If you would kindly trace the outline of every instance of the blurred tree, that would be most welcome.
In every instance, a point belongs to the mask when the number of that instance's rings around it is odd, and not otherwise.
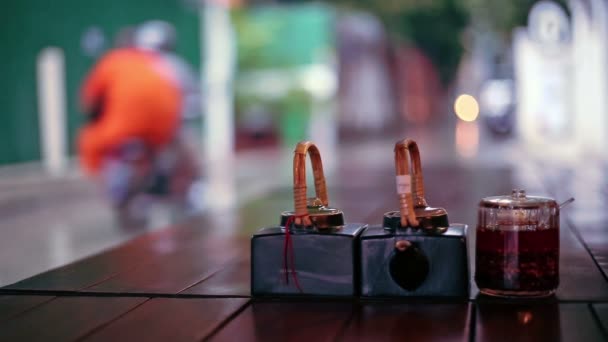
[[[468,25],[469,19],[468,11],[463,1],[453,0],[399,0],[385,1],[363,0],[339,0],[335,1],[344,8],[364,10],[376,14],[384,24],[391,38],[397,41],[411,44],[421,49],[437,68],[443,85],[447,86],[453,79],[456,73],[460,59],[464,51],[460,37]]]
[[[289,6],[262,6],[233,10],[231,14],[237,37],[236,41],[238,53],[238,66],[240,70],[268,69],[297,67],[319,62],[318,58],[322,51],[333,46],[331,26],[333,19],[333,12],[330,7],[316,4]]]
[[[413,9],[402,14],[401,24],[398,28],[401,35],[408,39],[416,46],[422,50],[436,67],[441,81],[444,86],[449,84],[454,78],[464,51],[461,37],[468,24],[468,14],[464,8],[451,0],[444,0],[441,6],[437,8],[422,8]]]
[[[513,29],[518,26],[525,26],[530,9],[538,0],[382,0],[337,0],[332,2],[346,8],[364,10],[375,14],[381,19],[390,35],[395,39],[413,44],[418,47],[428,56],[438,69],[442,83],[446,86],[453,80],[461,57],[464,51],[461,36],[470,23],[476,23],[485,30],[489,30],[499,35],[508,43]],[[566,0],[554,0],[566,9]]]
[[[327,63],[327,58],[334,45],[333,36],[334,9],[326,5],[314,3],[283,6],[269,4],[231,10],[231,16],[235,31],[238,56],[237,65],[239,72],[236,79],[235,103],[237,111],[237,127],[241,125],[252,110],[263,108],[267,116],[276,115],[283,145],[290,146],[306,137],[312,102],[319,103],[310,89],[306,88],[303,76],[305,68],[318,64]]]

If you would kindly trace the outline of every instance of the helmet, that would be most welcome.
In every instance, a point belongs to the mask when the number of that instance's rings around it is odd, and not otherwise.
[[[167,22],[158,20],[152,20],[144,23],[137,28],[134,39],[135,46],[142,49],[160,51],[170,51],[174,50],[176,41],[176,32],[174,26]]]

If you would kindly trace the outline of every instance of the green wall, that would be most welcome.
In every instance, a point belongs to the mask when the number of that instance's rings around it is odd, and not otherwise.
[[[68,118],[68,140],[71,152],[74,152],[74,138],[81,121],[81,116],[78,110],[78,89],[86,73],[95,61],[93,57],[86,56],[81,47],[81,38],[86,29],[95,25],[104,32],[106,49],[111,46],[115,34],[122,26],[135,25],[150,19],[159,19],[168,21],[174,24],[178,33],[178,52],[195,66],[199,67],[199,24],[197,10],[185,5],[186,1],[172,0],[31,0],[3,0],[0,14],[0,164],[23,162],[40,159],[39,133],[36,91],[36,57],[44,47],[55,46],[63,49],[66,57],[66,74]]]

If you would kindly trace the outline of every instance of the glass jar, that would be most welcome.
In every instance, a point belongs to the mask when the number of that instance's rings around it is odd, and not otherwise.
[[[525,190],[514,190],[510,196],[495,196],[482,199],[478,209],[478,222],[476,234],[476,261],[475,280],[481,293],[494,296],[541,297],[553,294],[559,283],[559,216],[560,206],[553,199],[526,195]]]

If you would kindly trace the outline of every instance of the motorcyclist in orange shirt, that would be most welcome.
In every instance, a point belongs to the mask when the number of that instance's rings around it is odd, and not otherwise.
[[[88,123],[81,129],[78,139],[78,151],[83,168],[91,175],[99,180],[114,208],[118,210],[121,216],[127,215],[129,202],[134,196],[150,187],[158,168],[157,157],[177,140],[181,122],[182,92],[176,76],[170,65],[156,52],[134,47],[123,47],[111,51],[101,58],[86,79],[83,86],[81,96],[83,111],[88,115]]]
[[[171,78],[171,72],[161,59],[153,53],[131,48],[114,50],[103,57],[86,80],[82,92],[83,108],[90,116],[91,122],[81,130],[79,141],[79,150],[83,167],[94,176],[100,173],[104,157],[112,153],[123,144],[134,138],[139,139],[147,145],[153,152],[166,145],[175,137],[179,125],[181,104],[181,96],[178,85]]]

